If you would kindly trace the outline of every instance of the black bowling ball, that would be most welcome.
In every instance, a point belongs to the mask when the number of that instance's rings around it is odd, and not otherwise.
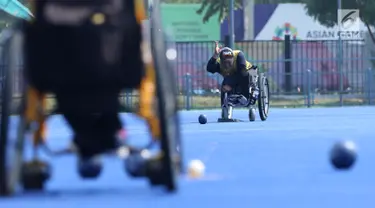
[[[199,123],[202,124],[206,124],[207,123],[207,119],[206,115],[201,114],[198,119]]]
[[[330,159],[331,163],[336,169],[340,170],[344,170],[349,169],[353,166],[357,159],[357,149],[355,143],[351,141],[341,141],[337,143],[336,143],[331,150],[330,155]]]

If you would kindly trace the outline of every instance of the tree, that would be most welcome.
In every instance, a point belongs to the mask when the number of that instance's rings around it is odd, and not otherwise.
[[[214,15],[218,13],[219,13],[219,21],[221,21],[225,19],[228,14],[229,10],[229,4],[230,0],[203,0],[202,3],[201,8],[196,12],[199,14],[203,14],[203,22],[207,22]],[[299,3],[304,0],[254,0],[254,3],[265,4],[290,3]],[[250,0],[234,0],[234,8],[237,9],[241,9],[243,4],[247,4]],[[185,0],[180,0],[183,1]]]
[[[219,13],[219,19],[218,19],[220,22],[225,19],[225,18],[228,14],[229,10],[229,0],[203,0],[202,4],[200,8],[197,12],[199,15],[203,14],[203,22],[207,22],[214,15],[218,13]],[[241,8],[243,0],[234,0],[234,9]]]
[[[255,3],[304,3],[308,15],[312,17],[323,25],[329,27],[334,27],[337,23],[337,12],[338,4],[337,0],[271,0],[255,0]],[[375,27],[375,0],[341,0],[342,4],[342,9],[360,9],[360,18],[366,26],[370,36],[373,42],[375,43],[375,39],[374,35],[371,30],[371,27]],[[197,12],[199,14],[203,14],[203,22],[207,22],[213,15],[219,13],[219,21],[221,21],[227,16],[229,8],[229,0],[203,0],[201,7]],[[241,8],[241,4],[243,0],[235,0],[235,8]]]

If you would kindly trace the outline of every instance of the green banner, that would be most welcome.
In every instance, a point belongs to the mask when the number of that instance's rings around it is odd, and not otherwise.
[[[220,39],[220,24],[218,20],[218,16],[216,15],[210,18],[210,21],[203,23],[202,19],[203,19],[202,15],[197,14],[196,11],[200,8],[200,4],[162,4],[161,9],[162,9],[163,27],[166,32],[172,37],[174,41],[179,42],[186,42],[209,41],[214,41]]]

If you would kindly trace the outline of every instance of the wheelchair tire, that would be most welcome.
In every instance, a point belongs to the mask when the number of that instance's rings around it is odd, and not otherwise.
[[[9,32],[13,35],[4,41],[0,47],[2,48],[1,58],[5,64],[2,69],[1,107],[0,140],[0,196],[6,196],[13,195],[18,185],[19,185],[23,161],[24,133],[26,126],[24,120],[21,116],[17,130],[17,137],[15,143],[11,143],[8,138],[10,118],[12,109],[11,107],[12,101],[13,87],[12,89],[13,72],[17,70],[19,58],[22,48],[22,36],[20,31],[10,30],[3,33]],[[21,109],[24,109],[25,100],[24,97],[21,101]],[[18,136],[22,133],[21,137]]]
[[[177,113],[177,101],[176,96],[174,93],[176,86],[173,75],[172,77],[173,72],[170,67],[168,59],[166,55],[167,50],[165,42],[165,38],[164,34],[160,29],[162,26],[160,10],[160,0],[155,0],[151,16],[152,25],[151,28],[151,45],[156,77],[156,92],[158,99],[157,98],[158,114],[160,123],[161,135],[160,142],[161,140],[161,147],[163,154],[162,160],[163,184],[170,193],[178,189],[178,181],[177,183],[179,161],[181,161],[181,152],[177,150],[177,145],[181,149],[179,126],[179,121]]]
[[[175,115],[174,117],[176,125],[176,135],[177,133],[176,139],[177,143],[176,148],[177,153],[178,151],[178,162],[179,172],[181,173],[185,173],[185,169],[183,155],[183,144],[181,138],[180,119],[178,114],[179,108],[177,99],[176,97],[175,110]],[[178,90],[178,85],[176,80],[176,74],[173,69],[176,67],[176,60],[170,59],[168,59],[168,67],[171,69],[169,73],[166,74],[170,75],[168,77],[168,82],[172,84],[174,87],[172,88],[173,92],[174,95],[178,95],[179,91]],[[167,44],[167,49],[175,50],[175,44],[171,44],[172,42],[172,41]]]
[[[8,137],[9,119],[10,115],[11,95],[11,85],[9,75],[9,71],[10,71],[8,66],[2,66],[1,81],[1,103],[0,138],[0,196],[6,196],[11,194],[8,185],[8,148],[7,150],[8,142]],[[8,46],[8,42],[4,42],[2,46],[2,50],[1,57],[5,62],[9,59],[9,55],[7,50]]]
[[[269,89],[269,84],[268,80],[264,74],[260,74],[258,83],[259,91],[258,105],[259,113],[261,120],[263,121],[267,120],[269,111],[269,106],[270,108],[269,101],[270,96]]]

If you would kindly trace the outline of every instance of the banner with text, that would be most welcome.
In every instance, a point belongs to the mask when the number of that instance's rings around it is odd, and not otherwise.
[[[309,16],[306,12],[305,5],[303,4],[279,4],[267,21],[267,22],[256,36],[256,40],[283,40],[285,35],[290,35],[293,40],[310,40],[314,41],[319,40],[363,40],[367,31],[365,24],[359,19],[359,10],[343,10],[338,12],[338,25],[331,27],[324,26],[320,22]]]
[[[202,22],[203,16],[196,13],[196,11],[200,8],[200,4],[164,4],[161,6],[162,12],[162,16],[163,28],[167,31],[168,35],[172,37],[174,41],[179,42],[188,42],[209,41],[220,40],[220,23],[217,15],[211,17],[209,21],[205,23]]]

